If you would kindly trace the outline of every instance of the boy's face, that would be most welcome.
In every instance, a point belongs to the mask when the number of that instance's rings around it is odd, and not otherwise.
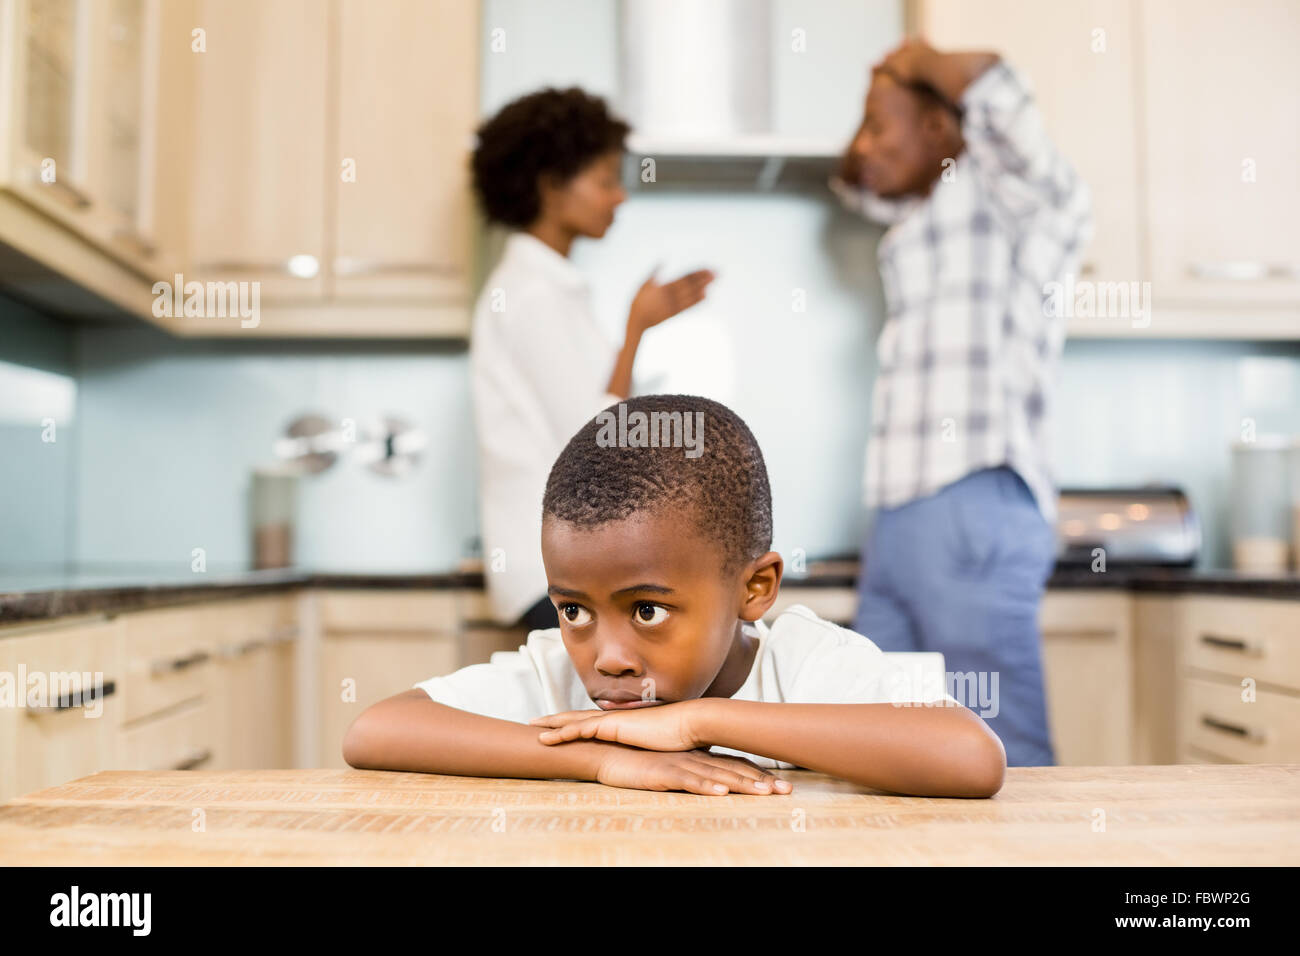
[[[663,703],[709,696],[731,696],[743,682],[753,658],[738,639],[739,620],[757,620],[775,600],[781,572],[781,558],[773,551],[724,581],[719,573],[721,558],[716,546],[700,537],[693,524],[679,512],[664,516],[636,515],[586,531],[548,515],[543,522],[542,549],[551,598],[558,611],[564,644],[589,695],[602,710],[622,709],[617,705],[644,706],[643,699]]]

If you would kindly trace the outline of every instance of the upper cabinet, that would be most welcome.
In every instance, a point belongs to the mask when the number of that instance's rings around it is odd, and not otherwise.
[[[1070,0],[1066,2],[1028,3],[1023,0],[927,0],[922,6],[921,33],[940,49],[976,48],[998,51],[1032,83],[1049,135],[1091,188],[1095,233],[1080,265],[1080,278],[1129,281],[1140,273],[1138,168],[1134,46],[1136,13],[1130,0]]]
[[[1292,306],[1279,318],[1300,334],[1300,166],[1300,56],[1300,5],[1291,0],[1249,0],[1225,6],[1213,0],[1143,0],[1146,180],[1150,229],[1151,274],[1163,296],[1180,303],[1267,304]]]
[[[338,59],[338,106],[330,186],[338,210],[330,266],[339,300],[383,299],[463,305],[467,302],[472,216],[469,170],[472,132],[477,122],[477,11],[472,3],[390,0],[379,9],[367,0],[341,0]]]
[[[184,154],[161,153],[160,129],[183,136],[185,119],[176,97],[186,95],[185,78],[172,73],[170,88],[163,86],[164,30],[174,34],[187,3],[165,4],[158,0],[14,0],[4,7],[4,20],[13,31],[7,52],[13,53],[6,188],[144,278],[179,262],[182,252],[175,229],[163,222],[162,208],[172,215],[178,202],[184,208],[184,195],[176,196],[177,179],[163,168],[167,158],[184,161]]]
[[[1228,8],[1211,0],[917,0],[914,7],[916,28],[941,49],[981,48],[999,51],[1030,78],[1049,133],[1091,187],[1096,232],[1075,281],[1093,282],[1097,303],[1140,299],[1140,307],[1070,318],[1070,336],[1161,336],[1300,339],[1300,129],[1293,94],[1300,85],[1300,61],[1293,52],[1300,39],[1300,6],[1288,0],[1241,0]]]
[[[468,337],[474,221],[467,170],[478,97],[478,16],[476,4],[453,0],[389,0],[380,4],[353,0],[201,0],[199,21],[207,31],[207,50],[199,60],[192,260],[188,282],[258,282],[261,314],[255,325],[216,313],[176,318],[175,329],[183,334]]]
[[[325,255],[325,202],[328,54],[331,5],[314,0],[200,0],[197,22],[204,31],[202,52],[197,54],[196,130],[192,186],[192,253],[186,280],[259,283],[259,301],[320,301],[326,289],[321,265]]]

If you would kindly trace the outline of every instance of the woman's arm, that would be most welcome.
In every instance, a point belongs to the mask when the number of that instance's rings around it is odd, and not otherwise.
[[[648,329],[696,304],[704,298],[705,290],[715,276],[710,270],[697,270],[668,283],[660,284],[653,273],[642,285],[631,304],[624,341],[617,356],[606,391],[625,399],[630,394],[632,370],[642,335]]]

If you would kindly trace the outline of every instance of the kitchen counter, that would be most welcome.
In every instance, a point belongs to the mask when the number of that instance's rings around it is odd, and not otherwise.
[[[303,569],[251,570],[227,569],[195,574],[187,565],[121,569],[90,569],[24,574],[0,573],[0,625],[90,613],[116,613],[223,597],[236,597],[304,587],[434,590],[439,589],[483,589],[484,575],[478,568],[430,573],[324,573]],[[1059,567],[1047,583],[1050,589],[1116,588],[1139,592],[1194,593],[1300,600],[1300,575],[1269,577],[1231,572],[1149,568],[1136,569],[1114,568],[1102,574],[1078,567]],[[854,588],[859,568],[857,559],[839,558],[810,562],[806,574],[787,573],[781,585],[787,588]]]
[[[804,770],[781,773],[795,784],[791,794],[710,796],[617,789],[598,784],[329,769],[220,771],[102,772],[12,800],[0,807],[0,860],[7,865],[732,865],[1227,865],[1300,866],[1300,765],[1009,768],[1003,789],[992,799],[938,799],[885,795]],[[196,810],[202,809],[203,831],[195,832]]]

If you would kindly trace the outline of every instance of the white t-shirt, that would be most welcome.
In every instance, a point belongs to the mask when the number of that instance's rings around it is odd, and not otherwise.
[[[476,305],[470,349],[470,363],[478,455],[481,530],[486,588],[493,616],[498,623],[513,624],[523,612],[545,596],[548,584],[541,554],[542,501],[551,466],[572,436],[601,410],[622,400],[606,389],[619,351],[603,332],[592,313],[587,280],[567,258],[527,232],[514,232],[508,237],[501,260],[489,276]]]
[[[959,703],[944,690],[942,678],[933,674],[924,679],[889,658],[866,637],[822,619],[804,605],[793,605],[779,615],[769,629],[762,621],[755,622],[759,646],[751,672],[732,699],[780,703],[831,703],[944,702],[952,706]],[[600,709],[587,693],[565,649],[559,627],[531,631],[518,651],[493,653],[489,663],[468,666],[448,675],[433,677],[413,685],[424,690],[434,701],[468,712],[523,723],[537,717],[568,711]],[[792,764],[725,747],[713,747],[714,752],[745,757],[766,768],[795,769]]]

